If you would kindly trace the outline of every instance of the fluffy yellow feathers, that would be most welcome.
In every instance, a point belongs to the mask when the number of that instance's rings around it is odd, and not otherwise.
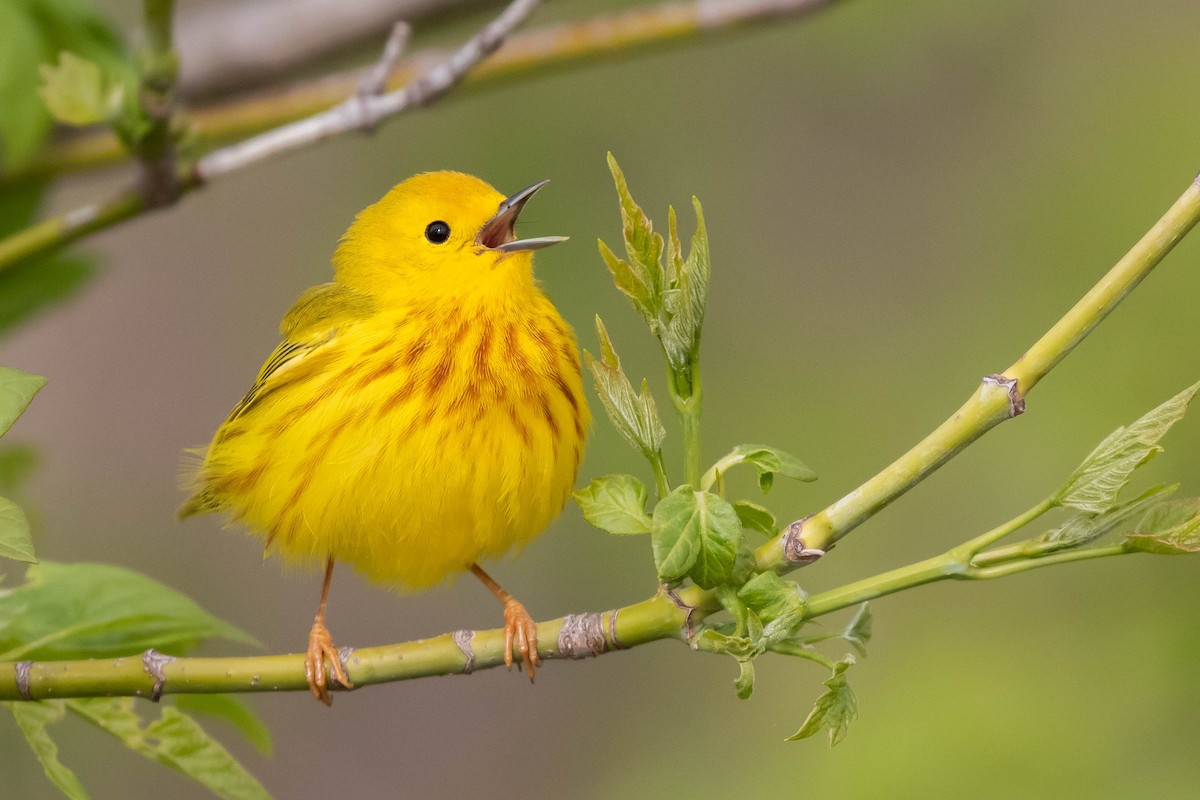
[[[574,334],[533,280],[531,251],[563,240],[559,237],[517,240],[512,227],[523,205],[544,181],[506,199],[484,181],[458,172],[416,175],[361,212],[345,234],[334,256],[335,281],[307,290],[282,321],[283,340],[267,360],[253,386],[217,431],[196,477],[195,493],[180,513],[223,511],[266,538],[268,549],[291,559],[347,562],[373,580],[399,588],[422,588],[474,567],[476,561],[500,554],[540,533],[568,499],[582,455],[589,421]],[[531,670],[537,653],[524,659]]]

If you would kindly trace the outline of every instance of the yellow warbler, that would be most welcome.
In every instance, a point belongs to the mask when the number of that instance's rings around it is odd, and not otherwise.
[[[571,493],[589,424],[575,335],[537,285],[532,272],[532,251],[563,241],[563,236],[516,240],[513,225],[525,204],[545,180],[506,198],[480,179],[452,171],[413,176],[357,215],[334,253],[334,281],[306,290],[281,322],[282,341],[268,358],[251,389],[218,429],[194,478],[194,494],[179,513],[225,512],[266,539],[266,549],[288,559],[326,564],[324,584],[307,651],[306,670],[312,694],[328,704],[325,658],[339,683],[350,685],[323,619],[334,562],[347,562],[376,582],[402,589],[423,589],[461,571],[472,570],[505,605],[506,662],[511,668],[514,642],[531,679],[538,661],[535,625],[527,610],[489,578],[476,563],[530,541],[561,509]]]

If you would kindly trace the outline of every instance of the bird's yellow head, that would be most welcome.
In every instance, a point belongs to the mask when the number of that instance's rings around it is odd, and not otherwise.
[[[460,294],[481,286],[493,287],[515,281],[532,283],[532,251],[566,240],[556,236],[517,240],[513,227],[527,200],[547,182],[540,182],[507,197],[477,177],[450,171],[421,173],[397,185],[379,201],[360,212],[344,235],[333,259],[338,281],[385,301],[409,299],[416,294]]]

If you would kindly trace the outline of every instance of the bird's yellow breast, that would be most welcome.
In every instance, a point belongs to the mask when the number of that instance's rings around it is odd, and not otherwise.
[[[574,334],[537,289],[510,299],[491,297],[480,303],[416,302],[381,311],[336,331],[333,340],[294,368],[244,412],[226,421],[211,445],[199,478],[207,501],[265,536],[270,550],[300,561],[332,558],[352,564],[371,579],[398,587],[421,588],[532,539],[563,508],[573,486],[589,422]]]

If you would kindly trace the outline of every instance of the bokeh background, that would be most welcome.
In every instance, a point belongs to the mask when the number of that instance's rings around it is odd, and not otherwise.
[[[167,582],[282,653],[302,648],[319,588],[319,576],[282,572],[256,542],[210,518],[177,525],[179,450],[205,442],[276,341],[276,322],[302,288],[327,279],[329,252],[354,213],[411,172],[439,168],[465,169],[510,191],[547,176],[554,182],[528,209],[524,231],[573,237],[537,259],[541,282],[590,348],[592,314],[605,317],[630,374],[662,379],[651,339],[611,285],[592,242],[619,239],[619,219],[603,153],[617,154],[641,203],[665,228],[666,206],[704,200],[714,256],[712,296],[705,338],[705,457],[712,460],[738,441],[768,441],[797,453],[822,475],[815,485],[778,485],[766,501],[784,519],[818,509],[869,477],[952,412],[984,374],[1005,368],[1142,234],[1200,169],[1199,5],[1189,0],[1143,3],[1052,0],[1000,4],[855,0],[810,18],[585,67],[451,99],[364,137],[343,138],[222,180],[173,208],[91,238],[103,271],[78,297],[27,324],[0,346],[0,360],[51,379],[12,437],[38,446],[42,462],[27,492],[45,559],[121,563]],[[1038,571],[986,584],[936,584],[877,601],[870,657],[850,673],[862,709],[845,742],[831,752],[823,739],[785,744],[822,690],[823,670],[784,658],[763,659],[753,699],[736,700],[733,663],[665,642],[583,663],[549,663],[535,685],[502,671],[384,686],[337,698],[331,710],[299,694],[251,697],[276,735],[276,755],[264,759],[217,722],[209,724],[278,798],[511,796],[603,798],[788,793],[825,797],[1187,797],[1199,786],[1200,682],[1199,560],[1136,556]],[[1200,378],[1200,240],[1192,237],[1030,397],[1029,413],[986,437],[797,578],[817,591],[934,554],[1011,516],[1050,492],[1101,437]],[[626,604],[654,589],[648,541],[591,530],[571,506],[543,539],[493,572],[541,618]],[[472,580],[421,596],[395,597],[342,570],[333,584],[330,624],[339,644],[379,644],[499,622],[497,603]],[[97,797],[206,797],[202,789],[69,719],[60,726],[65,757]],[[57,797],[10,723],[0,724],[0,797]],[[1146,477],[1200,493],[1200,419],[1175,429]],[[582,476],[643,469],[600,418]],[[123,178],[114,173],[63,184],[56,208],[98,195]],[[561,0],[534,21],[593,14],[615,4]],[[114,14],[133,25],[138,4],[112,2]]]

